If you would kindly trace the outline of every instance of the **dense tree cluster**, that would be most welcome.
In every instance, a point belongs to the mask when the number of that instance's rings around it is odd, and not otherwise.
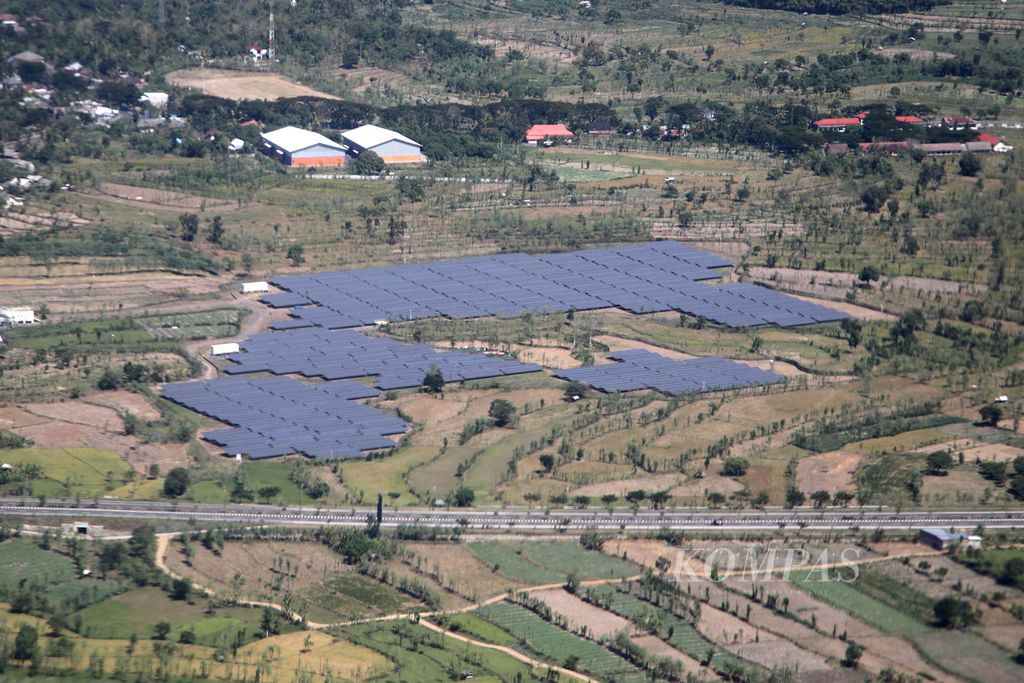
[[[949,0],[858,0],[854,1],[832,0],[724,0],[725,4],[762,9],[780,10],[803,13],[840,15],[851,14],[887,14],[926,11],[938,5],[949,4]]]

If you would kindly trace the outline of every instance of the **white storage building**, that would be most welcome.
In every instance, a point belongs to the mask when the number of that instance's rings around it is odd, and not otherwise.
[[[35,322],[35,318],[34,309],[27,307],[12,307],[10,308],[0,308],[0,325],[10,326],[32,324]]]
[[[214,344],[211,347],[211,355],[218,356],[233,353],[238,353],[240,349],[239,343],[235,342],[228,343]]]
[[[269,284],[264,281],[257,281],[253,282],[248,282],[242,283],[241,292],[245,294],[256,293],[265,293],[269,292]]]
[[[347,158],[344,146],[316,132],[289,126],[262,134],[263,144],[261,151],[288,166],[299,167],[343,167]]]
[[[351,156],[356,157],[360,154],[367,151],[373,151],[387,164],[421,163],[427,161],[421,150],[421,144],[397,132],[373,125],[367,124],[343,133],[342,136]]]

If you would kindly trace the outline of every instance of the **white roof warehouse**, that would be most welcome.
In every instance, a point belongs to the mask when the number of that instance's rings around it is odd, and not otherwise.
[[[263,134],[263,152],[288,166],[301,167],[344,167],[347,158],[344,146],[319,133],[295,127],[289,126]]]
[[[421,163],[427,160],[423,154],[419,143],[399,133],[371,124],[367,124],[343,133],[342,136],[352,157],[367,151],[373,151],[387,164]]]

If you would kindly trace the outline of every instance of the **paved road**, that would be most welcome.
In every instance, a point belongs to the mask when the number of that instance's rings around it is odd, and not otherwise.
[[[1024,528],[1024,510],[999,511],[903,512],[855,509],[793,510],[773,509],[743,512],[710,510],[620,511],[610,513],[605,510],[546,510],[508,507],[500,509],[449,510],[443,509],[385,509],[382,526],[417,525],[435,527],[461,526],[475,530],[555,531],[560,530],[614,530],[651,531],[663,528],[701,530],[768,530],[782,528],[833,529],[905,529],[926,526],[970,528],[982,525],[988,528]],[[0,498],[0,516],[91,518],[126,518],[158,522],[195,521],[254,524],[363,526],[375,510],[367,507],[327,509],[257,505],[227,505],[105,500],[79,502],[51,500],[42,505],[33,498]]]

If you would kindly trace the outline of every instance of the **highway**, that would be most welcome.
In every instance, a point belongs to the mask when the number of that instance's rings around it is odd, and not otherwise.
[[[897,511],[853,508],[797,509],[775,509],[744,511],[727,511],[707,509],[642,511],[591,509],[585,510],[509,507],[490,509],[460,509],[384,508],[382,526],[418,525],[432,527],[463,527],[468,530],[573,531],[592,530],[615,531],[655,531],[659,529],[764,531],[802,528],[815,530],[870,529],[907,529],[928,526],[972,529],[979,525],[989,528],[1024,528],[1024,510],[994,511]],[[0,517],[63,517],[74,519],[122,518],[159,523],[178,522],[213,522],[225,524],[308,525],[364,526],[376,510],[370,507],[331,508],[289,507],[249,504],[202,504],[101,499],[96,501],[48,500],[42,505],[35,498],[0,498]]]

